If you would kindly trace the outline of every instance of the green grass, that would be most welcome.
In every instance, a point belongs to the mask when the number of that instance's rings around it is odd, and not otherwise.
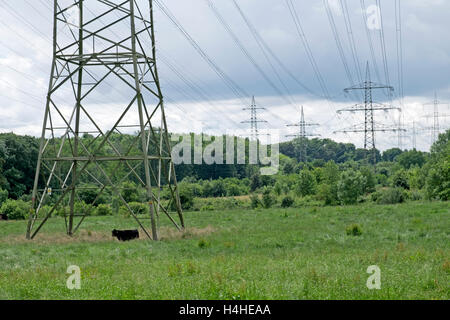
[[[27,222],[0,222],[0,299],[449,299],[450,253],[450,215],[449,203],[411,203],[387,206],[369,205],[337,207],[209,212],[186,212],[186,219],[190,229],[184,238],[173,233],[166,233],[165,240],[159,242],[139,241],[120,243],[109,238],[112,228],[134,228],[133,220],[119,217],[93,217],[86,220],[81,234],[72,240],[63,235],[64,221],[58,218],[52,219],[32,243],[23,240]],[[66,268],[71,265],[79,265],[82,273],[82,290],[68,290]],[[368,265],[378,265],[381,269],[381,290],[368,290],[365,284],[369,276],[366,272]],[[362,234],[346,231],[354,225],[358,225]]]

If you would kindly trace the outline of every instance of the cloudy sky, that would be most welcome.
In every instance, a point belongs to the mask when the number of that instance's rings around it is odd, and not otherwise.
[[[161,84],[166,98],[169,130],[176,132],[186,132],[198,127],[209,133],[223,133],[230,129],[247,127],[240,122],[251,116],[243,108],[248,107],[254,94],[258,106],[266,108],[259,111],[259,118],[269,121],[260,128],[281,129],[283,135],[295,133],[295,128],[285,126],[300,121],[299,107],[303,105],[307,121],[321,124],[310,132],[344,142],[351,142],[361,147],[363,143],[363,135],[333,132],[360,124],[364,117],[358,113],[337,113],[338,110],[361,102],[361,94],[345,94],[343,89],[355,85],[365,76],[368,61],[372,81],[393,86],[395,90],[392,102],[395,106],[403,106],[402,116],[407,136],[411,136],[412,123],[416,122],[418,149],[428,150],[431,140],[430,128],[434,119],[425,116],[433,112],[433,107],[425,104],[432,101],[435,93],[442,102],[450,101],[450,22],[448,18],[450,2],[443,0],[401,0],[401,20],[396,19],[396,0],[380,0],[381,20],[374,10],[377,0],[365,0],[363,9],[361,0],[328,0],[329,12],[323,0],[292,0],[293,7],[288,6],[289,0],[235,0],[240,9],[254,28],[252,34],[232,0],[160,0],[168,9],[217,67],[248,96],[243,98],[236,95],[192,46],[157,5],[155,11],[155,23]],[[0,132],[36,135],[40,134],[51,62],[52,16],[50,0],[2,0],[0,4]],[[375,119],[379,125],[398,126],[399,113],[395,111],[385,112],[376,112]],[[384,149],[398,146],[396,133],[378,132],[377,148]],[[113,92],[120,89],[112,87],[111,93],[96,97],[99,105],[120,106]],[[374,93],[374,100],[380,103],[391,104],[384,90]],[[299,34],[291,14],[292,10],[296,11],[303,33]],[[441,129],[448,128],[450,117],[441,117],[440,122]],[[412,148],[412,137],[404,137],[403,148]],[[441,114],[450,114],[448,104],[441,104],[440,109]],[[398,47],[397,37],[400,24],[402,32],[402,45]],[[399,65],[403,65],[402,86],[399,77]],[[84,0],[87,5],[95,5],[96,0]],[[402,59],[398,59],[398,49],[402,49]],[[370,47],[369,37],[372,41],[373,54]],[[305,51],[305,40],[309,47]],[[401,91],[404,97],[401,104]]]

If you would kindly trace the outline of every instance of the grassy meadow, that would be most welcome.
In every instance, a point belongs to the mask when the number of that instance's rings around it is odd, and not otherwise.
[[[135,228],[134,219],[117,216],[105,217],[88,217],[82,226],[82,230],[72,239],[64,235],[64,219],[52,218],[32,242],[25,240],[26,221],[0,221],[0,299],[450,299],[450,207],[448,202],[412,202],[399,205],[368,205],[333,207],[308,207],[297,209],[272,209],[187,212],[185,216],[188,226],[184,234],[178,233],[161,217],[161,242],[148,242],[141,233],[141,240],[123,243],[111,238],[111,229]],[[81,290],[66,289],[67,267],[74,264],[81,268]],[[369,290],[366,286],[369,265],[378,265],[381,270],[381,290]],[[360,228],[361,234],[347,234],[346,229],[356,223]]]

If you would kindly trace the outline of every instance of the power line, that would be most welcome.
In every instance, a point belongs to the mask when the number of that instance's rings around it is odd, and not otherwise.
[[[286,0],[287,5],[290,13],[295,25],[295,27],[301,42],[306,52],[309,61],[312,67],[315,74],[317,80],[322,91],[324,96],[327,97],[327,100],[330,100],[330,95],[327,88],[319,69],[317,65],[316,61],[312,52],[307,38],[304,32],[299,16],[296,11],[295,7],[292,2],[292,0]]]

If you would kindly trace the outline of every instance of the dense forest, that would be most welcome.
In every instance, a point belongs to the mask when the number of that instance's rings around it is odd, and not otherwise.
[[[230,207],[255,207],[318,205],[342,205],[370,201],[381,203],[396,203],[412,200],[448,200],[450,196],[450,130],[439,136],[438,141],[433,144],[429,153],[412,150],[389,149],[383,152],[376,151],[376,163],[372,164],[373,152],[357,148],[352,144],[337,143],[329,139],[296,139],[280,144],[280,165],[279,172],[272,176],[260,175],[257,165],[241,164],[225,165],[219,164],[207,165],[181,164],[176,166],[177,176],[180,183],[181,198],[185,209],[200,210],[223,209]],[[0,135],[0,213],[9,214],[10,218],[26,216],[29,209],[30,194],[33,183],[40,139],[8,133]],[[140,206],[145,200],[145,192],[131,179],[125,183],[122,196],[139,211],[145,212],[145,206]],[[112,195],[107,194],[94,205],[105,214],[120,213],[120,207],[114,207],[116,200]],[[112,139],[119,149],[124,149],[134,137],[130,135],[118,135]],[[82,205],[89,205],[91,200],[95,197],[92,191],[83,191],[81,195]],[[83,139],[92,141],[92,136],[86,135]],[[302,156],[306,149],[306,158]]]

